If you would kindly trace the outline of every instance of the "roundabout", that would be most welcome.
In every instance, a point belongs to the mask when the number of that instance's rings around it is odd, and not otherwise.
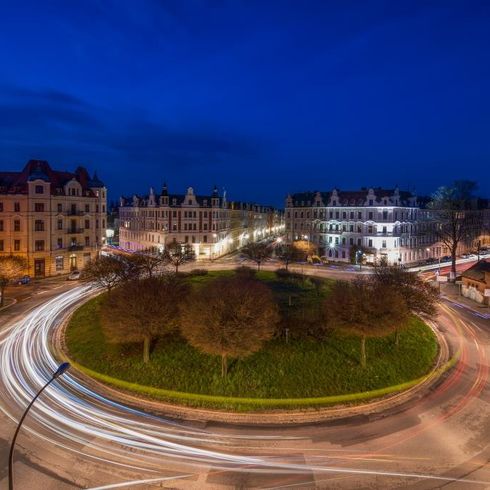
[[[20,448],[28,448],[41,461],[48,456],[40,449],[48,445],[56,455],[58,473],[71,480],[73,487],[61,485],[57,488],[150,488],[167,485],[174,488],[347,488],[370,487],[458,488],[486,488],[490,480],[487,466],[489,453],[488,442],[489,413],[488,408],[488,326],[480,319],[468,317],[443,304],[437,322],[452,352],[461,352],[454,369],[444,373],[440,381],[425,392],[409,398],[402,404],[378,414],[359,413],[342,420],[290,428],[258,427],[212,423],[183,422],[143,411],[133,404],[118,401],[102,388],[90,384],[70,373],[49,388],[33,408],[24,428],[29,437],[20,438]],[[2,411],[6,419],[16,420],[30,398],[57,366],[58,361],[51,351],[51,335],[90,289],[84,286],[74,288],[38,305],[21,320],[2,330],[0,340]]]

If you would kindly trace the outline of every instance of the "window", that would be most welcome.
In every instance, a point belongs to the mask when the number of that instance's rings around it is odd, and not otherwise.
[[[44,251],[44,244],[45,244],[44,240],[36,240],[35,243],[35,251]]]
[[[371,220],[373,219],[373,212],[369,212],[368,215],[368,219]]]
[[[89,204],[85,204],[85,211],[87,214],[90,210],[90,208]]]
[[[59,203],[57,205],[57,212],[60,213],[62,212],[62,205],[63,204]]]
[[[371,225],[369,225],[368,228],[368,233],[371,234],[372,234],[373,230],[373,226]]]
[[[207,235],[204,235],[203,238],[203,242],[206,243],[207,243]]]
[[[96,208],[96,213],[99,213],[99,206],[97,203]]]
[[[90,222],[89,220],[85,220],[84,223],[84,225],[85,229],[89,229],[90,227]]]
[[[14,251],[20,251],[20,240],[14,240]]]
[[[36,185],[35,188],[35,193],[38,194],[43,194],[44,192],[44,187],[41,185]]]
[[[4,240],[0,240],[0,251],[4,251]]]
[[[3,212],[3,202],[0,202],[0,212]]]
[[[346,219],[346,215],[347,217],[346,212],[343,212],[342,214],[342,218],[345,219]]]
[[[35,212],[44,212],[44,203],[35,203]]]
[[[14,220],[14,230],[15,232],[19,232],[20,230],[20,220]]]
[[[59,219],[58,221],[57,219],[57,228],[58,230],[62,230],[63,228],[63,220]]]
[[[368,242],[368,246],[371,247],[372,247],[372,239],[369,239]]]
[[[362,219],[362,213],[360,210],[358,213],[358,219]]]
[[[357,240],[357,245],[361,246],[362,241],[359,237]]]
[[[62,238],[58,238],[57,241],[57,248],[63,248],[63,242]]]
[[[354,239],[352,238],[349,239],[349,244],[352,245],[354,244]]]
[[[63,256],[57,256],[55,259],[55,265],[56,271],[63,271],[64,269],[64,260]]]
[[[386,240],[383,240],[382,243],[382,248],[386,248]]]
[[[388,212],[387,210],[383,210],[383,220],[385,220],[385,222],[388,218]]]
[[[4,231],[4,224],[3,220],[0,220],[0,231]]]
[[[20,212],[20,203],[18,202],[14,202],[14,212]]]
[[[373,199],[370,199],[369,201],[369,205],[372,206],[373,206]]]
[[[35,231],[44,231],[44,221],[40,220],[35,220]]]
[[[96,227],[98,230],[99,226],[99,221],[100,220],[96,219]]]
[[[85,238],[85,246],[89,246],[90,244],[90,239],[87,235]]]

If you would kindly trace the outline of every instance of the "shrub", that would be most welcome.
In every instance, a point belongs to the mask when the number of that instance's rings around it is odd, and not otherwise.
[[[257,271],[247,266],[240,266],[235,268],[235,274],[238,276],[251,278],[255,277]]]
[[[191,270],[190,273],[191,276],[203,276],[208,275],[208,270],[203,268],[197,268]]]

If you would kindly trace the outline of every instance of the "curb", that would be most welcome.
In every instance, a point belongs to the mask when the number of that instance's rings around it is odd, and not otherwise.
[[[73,312],[97,293],[87,295],[81,302],[77,303],[67,311],[53,334],[55,353],[58,358],[72,363],[74,376],[86,386],[116,401],[153,414],[177,419],[204,423],[213,422],[236,425],[277,426],[307,424],[349,418],[362,415],[367,416],[378,415],[398,407],[414,399],[418,399],[435,387],[442,375],[456,365],[459,359],[459,351],[449,358],[448,343],[432,322],[428,324],[436,336],[439,346],[438,358],[432,370],[421,378],[403,384],[417,383],[405,389],[401,388],[394,394],[373,396],[374,401],[358,404],[338,403],[333,406],[301,409],[277,409],[243,412],[233,412],[216,409],[190,407],[185,405],[147,398],[100,381],[88,375],[83,371],[94,372],[73,361],[68,357],[64,336],[64,332]],[[390,390],[389,386],[381,390]]]

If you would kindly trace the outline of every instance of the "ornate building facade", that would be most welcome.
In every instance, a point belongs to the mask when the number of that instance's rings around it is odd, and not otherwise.
[[[389,264],[405,264],[418,261],[441,254],[441,250],[432,250],[434,243],[429,234],[419,233],[419,209],[416,196],[409,192],[397,189],[364,188],[358,191],[342,191],[334,188],[331,192],[307,192],[289,195],[286,200],[285,218],[286,222],[286,236],[289,241],[306,240],[314,245],[320,255],[335,261],[350,261],[352,250],[361,247],[365,252],[365,259],[372,264],[384,258]]]
[[[120,247],[129,251],[152,249],[164,249],[169,244],[174,242],[193,245],[197,260],[213,259],[234,251],[250,242],[280,234],[284,227],[283,214],[272,208],[246,203],[228,202],[225,195],[220,195],[216,186],[210,195],[196,195],[192,187],[188,188],[186,194],[170,194],[165,183],[160,194],[156,194],[151,188],[148,195],[143,197],[121,198],[119,210],[119,239]]]
[[[79,166],[73,173],[53,170],[45,160],[30,160],[21,172],[0,172],[0,255],[18,255],[27,259],[28,265],[27,274],[37,277],[41,277],[65,273],[82,268],[90,259],[96,256],[105,240],[107,190],[96,174],[91,178],[85,168]]]

